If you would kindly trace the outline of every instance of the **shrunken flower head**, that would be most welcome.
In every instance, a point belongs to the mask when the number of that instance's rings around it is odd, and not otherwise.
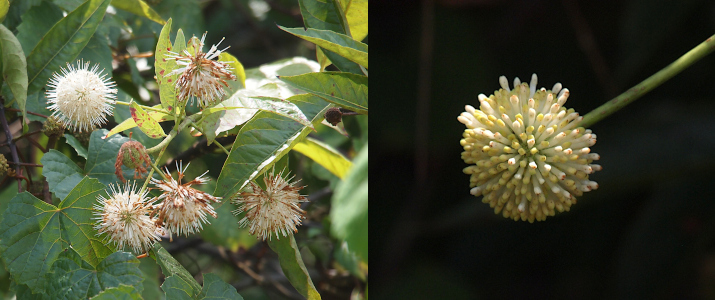
[[[67,69],[61,68],[61,74],[54,73],[48,84],[50,88],[47,92],[47,102],[52,104],[47,108],[53,111],[52,116],[56,116],[65,127],[69,127],[83,131],[88,131],[107,121],[106,116],[112,113],[112,105],[115,101],[117,91],[115,83],[108,78],[98,70],[98,63],[91,68],[89,62],[78,61],[76,67],[68,63]]]
[[[207,53],[202,51],[206,34],[205,32],[196,48],[194,54],[190,53],[188,49],[184,50],[183,53],[178,53],[170,52],[169,57],[175,59],[179,67],[167,75],[181,74],[176,83],[176,87],[179,91],[178,98],[181,101],[187,101],[190,96],[194,96],[197,99],[200,106],[208,106],[222,98],[225,94],[224,87],[228,86],[227,80],[236,80],[236,76],[231,71],[232,67],[228,64],[224,62],[213,60],[229,47],[227,47],[222,50],[218,50],[218,46],[223,39],[217,44],[212,46]]]
[[[467,126],[460,143],[463,147],[462,158],[469,165],[463,172],[470,175],[471,194],[483,197],[483,202],[490,204],[497,214],[501,212],[504,217],[516,220],[540,221],[559,212],[567,211],[577,201],[575,197],[599,187],[597,183],[589,180],[589,174],[601,170],[601,165],[590,164],[600,156],[589,151],[596,142],[596,135],[589,130],[578,126],[582,119],[573,109],[563,107],[570,93],[558,83],[550,90],[536,89],[537,77],[534,73],[530,84],[520,82],[517,77],[514,81],[514,90],[510,89],[506,78],[502,76],[499,81],[502,88],[489,97],[479,94],[480,105],[478,110],[468,104],[458,120]]]
[[[106,239],[110,240],[119,246],[120,249],[127,245],[131,247],[135,253],[143,253],[149,250],[154,243],[160,240],[160,236],[163,235],[163,228],[157,227],[154,220],[150,216],[152,205],[150,199],[146,197],[148,192],[139,192],[135,190],[135,185],[127,183],[123,190],[119,185],[115,186],[110,184],[110,188],[111,192],[108,199],[101,195],[97,197],[99,204],[94,205],[97,222],[94,227],[100,234],[106,233]]]
[[[188,164],[186,168],[182,168],[184,164],[177,165],[178,173],[178,180],[175,180],[167,169],[164,173],[168,180],[159,180],[152,178],[151,182],[164,192],[158,199],[164,201],[157,206],[158,217],[157,222],[160,227],[163,222],[170,234],[183,234],[187,236],[191,233],[199,232],[202,228],[202,223],[209,223],[206,216],[208,214],[216,219],[217,215],[209,201],[220,202],[221,197],[215,197],[207,193],[195,189],[190,186],[204,184],[209,180],[203,177],[208,171],[193,180],[183,184],[181,182]]]
[[[291,232],[297,232],[297,226],[301,225],[301,221],[304,217],[305,212],[300,207],[300,202],[306,202],[307,198],[298,193],[304,187],[295,187],[295,183],[290,183],[291,178],[286,180],[282,176],[282,172],[276,176],[272,170],[271,173],[264,176],[264,182],[266,186],[266,190],[261,189],[258,185],[252,182],[249,183],[252,192],[242,192],[238,198],[233,202],[238,205],[238,209],[234,211],[235,216],[246,211],[245,217],[238,222],[241,227],[249,226],[249,233],[256,235],[263,240],[270,239],[273,233],[279,238],[281,234],[285,237]]]

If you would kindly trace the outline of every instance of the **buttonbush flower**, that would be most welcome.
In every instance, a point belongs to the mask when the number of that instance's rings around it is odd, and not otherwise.
[[[95,213],[97,222],[94,227],[98,232],[98,235],[106,233],[105,241],[110,240],[116,244],[121,249],[126,245],[130,246],[135,253],[144,253],[149,250],[154,243],[160,240],[160,236],[164,234],[164,229],[156,226],[155,221],[150,216],[152,208],[152,204],[150,200],[147,196],[148,191],[140,192],[135,189],[135,185],[128,182],[123,189],[118,184],[115,189],[115,185],[110,184],[110,188],[109,199],[100,194],[97,198],[99,204],[94,205]]]
[[[99,65],[95,64],[90,70],[90,62],[78,61],[76,67],[68,63],[67,69],[61,68],[61,74],[54,73],[48,84],[49,88],[46,94],[48,104],[52,104],[47,108],[53,111],[52,116],[56,116],[65,127],[76,129],[80,131],[89,131],[107,121],[106,115],[112,114],[113,107],[110,105],[115,103],[117,90],[114,82],[98,71]]]
[[[514,81],[514,90],[510,89],[506,78],[502,76],[499,81],[502,88],[489,97],[479,94],[480,105],[478,110],[468,104],[457,120],[467,126],[460,143],[463,147],[462,158],[469,165],[463,172],[470,175],[471,194],[483,197],[482,202],[490,204],[497,214],[501,212],[504,217],[516,220],[540,221],[559,212],[567,211],[578,201],[575,197],[599,187],[597,183],[589,180],[589,175],[603,168],[591,162],[599,159],[599,155],[591,152],[590,147],[596,143],[596,135],[589,130],[578,126],[582,118],[572,109],[563,107],[570,93],[558,83],[550,90],[536,89],[537,77],[534,73],[530,84],[520,82],[517,77]]]
[[[223,40],[210,48],[208,52],[202,52],[206,33],[204,33],[194,55],[185,49],[182,54],[171,52],[168,57],[175,59],[179,67],[167,75],[181,74],[176,83],[176,87],[179,91],[177,96],[180,101],[187,101],[190,96],[194,96],[200,106],[208,106],[220,100],[225,94],[224,87],[228,86],[227,80],[236,80],[236,76],[231,72],[232,68],[228,63],[213,60],[230,47],[227,47],[222,50],[218,50],[218,46]]]
[[[202,228],[202,223],[209,223],[206,216],[208,214],[216,219],[217,215],[209,201],[220,202],[221,197],[215,197],[207,193],[195,189],[191,187],[193,184],[202,185],[210,180],[203,177],[208,171],[191,181],[183,184],[181,182],[185,172],[189,164],[185,168],[177,163],[178,175],[178,180],[174,180],[167,168],[165,171],[165,175],[169,180],[158,180],[151,177],[151,181],[155,186],[164,191],[158,199],[164,201],[155,209],[158,213],[158,226],[165,225],[170,234],[183,234],[187,236],[191,233],[199,232]]]
[[[241,227],[249,226],[249,233],[256,235],[263,240],[270,239],[273,233],[279,238],[281,233],[285,238],[290,232],[297,232],[297,226],[301,225],[301,221],[304,217],[305,212],[300,207],[300,202],[306,202],[307,198],[298,192],[304,187],[295,187],[295,183],[290,183],[292,177],[286,180],[282,176],[282,172],[275,176],[274,171],[264,176],[265,190],[253,182],[249,182],[251,192],[242,192],[238,198],[233,201],[238,205],[238,209],[232,212],[236,215],[246,211],[245,217],[238,222]]]

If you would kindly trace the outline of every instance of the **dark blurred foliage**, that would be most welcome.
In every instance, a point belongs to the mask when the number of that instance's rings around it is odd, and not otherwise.
[[[477,94],[490,94],[499,88],[498,76],[528,80],[533,72],[538,74],[540,87],[550,88],[559,81],[572,92],[566,105],[583,115],[664,67],[715,33],[715,3],[711,1],[645,0],[616,1],[440,0],[423,10],[424,4],[401,0],[371,2],[372,28],[379,28],[372,37],[379,71],[373,73],[373,102],[380,106],[374,113],[380,127],[375,134],[372,181],[379,184],[372,201],[373,297],[380,299],[471,299],[475,298],[582,299],[715,299],[715,133],[715,55],[711,54],[624,109],[590,127],[599,138],[592,151],[600,154],[603,171],[590,175],[601,187],[582,196],[572,210],[539,223],[517,222],[495,215],[490,207],[469,194],[469,177],[462,173],[460,138],[465,127],[456,120],[466,104],[478,105]],[[432,51],[421,57],[421,42],[431,35],[423,26],[433,29]],[[433,14],[433,24],[423,18],[425,12]],[[419,115],[420,100],[425,102],[425,114]]]

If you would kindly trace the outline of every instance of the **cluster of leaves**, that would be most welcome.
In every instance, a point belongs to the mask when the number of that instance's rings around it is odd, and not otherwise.
[[[302,177],[309,182],[327,180],[334,197],[323,207],[331,207],[329,215],[318,213],[316,227],[301,233],[298,242],[294,235],[268,241],[268,246],[276,253],[282,271],[298,293],[309,299],[321,298],[306,267],[305,255],[326,263],[332,262],[367,284],[367,162],[368,66],[367,45],[361,41],[367,36],[367,1],[298,1],[305,28],[279,28],[316,45],[317,64],[299,56],[246,70],[236,57],[224,52],[218,59],[231,65],[238,79],[226,88],[227,98],[199,111],[177,100],[174,84],[179,74],[167,75],[177,67],[175,61],[166,58],[168,51],[196,53],[199,42],[196,36],[186,41],[182,28],[172,35],[172,23],[188,22],[190,13],[178,0],[167,0],[152,6],[141,0],[15,1],[0,0],[0,49],[2,53],[3,106],[17,113],[2,115],[4,130],[8,133],[7,120],[23,124],[26,139],[39,148],[42,173],[35,181],[47,183],[46,192],[31,190],[30,185],[0,206],[0,256],[13,286],[10,291],[19,298],[64,299],[129,297],[133,299],[158,297],[159,276],[130,253],[124,252],[95,233],[93,207],[99,194],[107,197],[106,186],[119,182],[115,173],[115,162],[121,145],[130,139],[121,134],[134,133],[133,138],[154,149],[151,163],[172,162],[196,147],[188,129],[204,136],[208,145],[228,146],[219,172],[210,172],[216,177],[214,195],[225,199],[215,208],[219,215],[201,234],[201,238],[233,253],[256,244],[256,240],[246,241],[247,231],[239,229],[227,203],[251,181],[259,179],[262,173],[278,164],[296,170],[308,170]],[[129,108],[116,106],[112,128],[95,130],[85,141],[77,134],[64,134],[65,143],[54,143],[61,137],[50,135],[34,141],[28,129],[49,115],[44,90],[47,80],[67,63],[80,58],[97,63],[111,75],[113,63],[128,66],[124,76],[114,68],[120,101],[141,97],[141,91],[151,86],[137,66],[137,61],[122,54],[135,34],[134,30],[149,33],[155,38],[154,67],[158,97],[152,106],[131,100]],[[165,276],[161,288],[166,299],[242,299],[235,287],[225,282],[217,274],[203,274],[203,284],[158,242],[149,255]],[[350,125],[353,162],[317,136],[343,140],[346,132],[342,125],[331,130],[323,119],[326,110],[336,106],[361,114]],[[10,186],[0,195],[0,199],[17,192],[17,188]],[[174,158],[161,158],[170,143]],[[124,178],[132,178],[134,172],[124,166]],[[22,171],[17,163],[15,177],[20,182]],[[109,4],[120,12],[109,14]],[[301,159],[288,161],[289,153]],[[327,239],[333,246],[319,245]],[[325,71],[332,64],[338,71]]]

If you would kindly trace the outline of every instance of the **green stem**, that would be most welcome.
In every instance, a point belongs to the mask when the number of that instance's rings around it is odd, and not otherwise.
[[[580,124],[583,127],[588,127],[596,123],[602,119],[619,110],[665,82],[705,56],[709,54],[715,50],[715,34],[661,70],[625,92],[609,101],[585,115]]]
[[[221,149],[223,150],[223,151],[226,155],[230,155],[229,151],[222,145],[214,139],[213,142],[216,145]],[[193,122],[191,123],[193,127],[204,135],[206,134],[201,130],[199,126]]]
[[[177,136],[180,131],[190,124],[191,124],[202,115],[195,114],[185,118],[177,128],[177,126],[166,136],[164,140],[157,145],[151,148],[147,149],[147,152],[151,154],[161,150],[162,155],[163,153],[164,147],[168,145],[170,141]]]

